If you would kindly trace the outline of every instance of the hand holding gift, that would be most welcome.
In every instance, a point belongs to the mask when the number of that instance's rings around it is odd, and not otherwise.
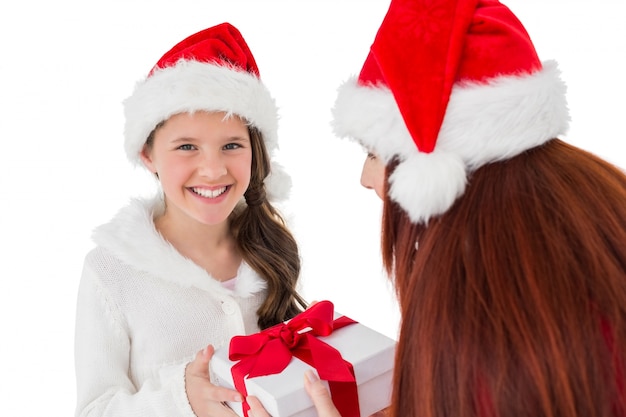
[[[229,408],[224,405],[225,401],[242,403],[243,399],[241,394],[234,390],[214,385],[210,382],[208,370],[210,361],[214,353],[214,349],[211,344],[203,350],[197,353],[196,358],[188,364],[185,370],[185,383],[188,400],[192,409],[197,416],[205,415],[209,415],[217,417],[232,417],[236,414]]]

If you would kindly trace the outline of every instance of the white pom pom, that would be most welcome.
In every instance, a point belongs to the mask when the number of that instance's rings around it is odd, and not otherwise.
[[[459,156],[449,153],[436,150],[429,154],[420,153],[416,152],[398,165],[389,179],[390,185],[389,194],[392,200],[396,201],[408,214],[413,223],[426,223],[430,218],[444,213],[465,190],[466,180],[466,172],[465,165]]]
[[[280,164],[272,160],[271,166],[272,166],[270,175],[265,180],[266,191],[268,200],[272,202],[272,203],[279,202],[286,200],[289,196],[292,184],[291,178]]]

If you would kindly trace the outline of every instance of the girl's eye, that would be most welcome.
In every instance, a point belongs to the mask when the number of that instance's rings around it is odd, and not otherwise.
[[[377,156],[374,154],[370,152],[370,153],[367,154],[367,158],[372,160],[377,159]]]
[[[226,150],[231,150],[241,148],[241,145],[236,143],[229,143],[224,146],[225,151]]]
[[[194,149],[193,145],[189,144],[184,144],[180,146],[179,145],[178,149],[183,150],[192,150]]]

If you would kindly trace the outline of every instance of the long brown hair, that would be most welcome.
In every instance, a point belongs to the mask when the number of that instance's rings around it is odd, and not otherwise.
[[[556,139],[513,158],[481,167],[470,176],[466,191],[446,213],[424,225],[414,225],[394,202],[385,201],[383,224],[383,255],[385,267],[394,277],[402,314],[391,415],[399,417],[471,416],[490,417],[521,416],[626,416],[626,176],[621,170],[591,154]]]
[[[246,209],[233,213],[230,220],[231,229],[244,259],[258,274],[266,280],[268,287],[268,295],[258,311],[258,325],[263,329],[291,318],[303,310],[306,306],[304,299],[297,293],[297,284],[300,273],[301,263],[297,242],[286,226],[284,219],[266,197],[264,179],[270,174],[271,166],[267,150],[261,132],[251,125],[249,129],[252,151],[252,164],[250,184],[244,195],[247,205]]]

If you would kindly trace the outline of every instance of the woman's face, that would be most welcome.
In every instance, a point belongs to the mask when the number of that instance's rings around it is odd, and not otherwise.
[[[371,153],[368,153],[362,169],[361,180],[361,185],[368,189],[373,189],[380,199],[384,199],[385,168],[384,163],[375,155]]]

